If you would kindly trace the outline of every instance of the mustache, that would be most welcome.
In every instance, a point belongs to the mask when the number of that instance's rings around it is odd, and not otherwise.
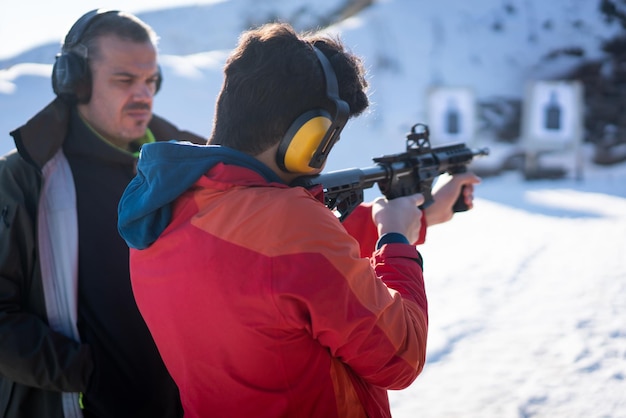
[[[149,104],[141,102],[135,102],[125,106],[125,110],[146,110],[150,111],[151,110],[151,106]]]

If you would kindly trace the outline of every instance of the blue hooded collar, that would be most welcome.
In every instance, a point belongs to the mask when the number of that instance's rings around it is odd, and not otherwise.
[[[171,204],[203,175],[219,163],[235,165],[251,169],[261,175],[269,182],[284,183],[270,168],[251,156],[230,148],[212,145],[198,145],[187,142],[170,141],[146,144],[142,147],[137,166],[137,174],[131,181],[124,192],[118,206],[118,230],[122,237],[131,248],[144,249],[151,245],[169,224],[171,217]]]

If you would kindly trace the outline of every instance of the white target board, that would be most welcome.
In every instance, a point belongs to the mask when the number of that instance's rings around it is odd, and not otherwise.
[[[546,170],[545,165],[540,163],[540,156],[547,153],[567,155],[572,154],[573,170],[577,179],[582,179],[583,169],[583,162],[581,147],[584,135],[584,100],[582,83],[578,81],[558,81],[540,81],[529,83],[526,89],[522,122],[522,134],[521,143],[526,153],[525,168],[526,174],[535,173],[539,176]]]
[[[528,149],[551,150],[566,149],[577,145],[582,141],[583,133],[583,96],[581,83],[576,81],[541,81],[530,83],[527,88],[524,104],[523,123],[523,139]]]
[[[474,139],[476,128],[476,110],[474,93],[471,89],[459,87],[439,87],[430,89],[428,96],[428,123],[432,145],[457,142],[471,143]]]

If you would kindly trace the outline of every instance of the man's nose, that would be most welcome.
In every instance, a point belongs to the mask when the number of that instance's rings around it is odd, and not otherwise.
[[[138,84],[135,89],[133,95],[135,99],[140,100],[152,100],[155,94],[155,88],[153,84],[149,83],[136,83]]]

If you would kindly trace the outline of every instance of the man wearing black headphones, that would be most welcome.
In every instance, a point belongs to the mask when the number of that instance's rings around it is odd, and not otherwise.
[[[179,130],[173,125],[152,113],[153,99],[160,86],[162,77],[157,62],[157,38],[151,28],[132,15],[116,11],[94,10],[81,17],[70,30],[53,67],[52,84],[57,98],[25,124],[11,133],[17,149],[0,158],[0,416],[28,418],[93,417],[101,418],[180,417],[182,412],[177,389],[165,368],[150,334],[136,307],[129,282],[128,248],[117,232],[117,207],[120,196],[134,174],[138,152],[143,144],[175,138],[204,143],[205,139]]]
[[[208,147],[178,142],[145,144],[137,166],[138,173],[126,189],[119,206],[119,231],[131,248],[131,281],[137,303],[169,371],[179,388],[185,412],[189,417],[390,417],[387,389],[405,389],[424,367],[428,319],[421,258],[414,244],[421,232],[421,194],[391,200],[379,199],[373,204],[372,219],[380,236],[371,260],[360,257],[358,243],[319,199],[319,191],[288,186],[299,175],[320,173],[348,118],[361,114],[368,105],[365,75],[360,59],[345,50],[339,40],[318,34],[298,35],[288,24],[269,24],[243,34],[226,64],[224,84],[218,98],[212,135]]]

